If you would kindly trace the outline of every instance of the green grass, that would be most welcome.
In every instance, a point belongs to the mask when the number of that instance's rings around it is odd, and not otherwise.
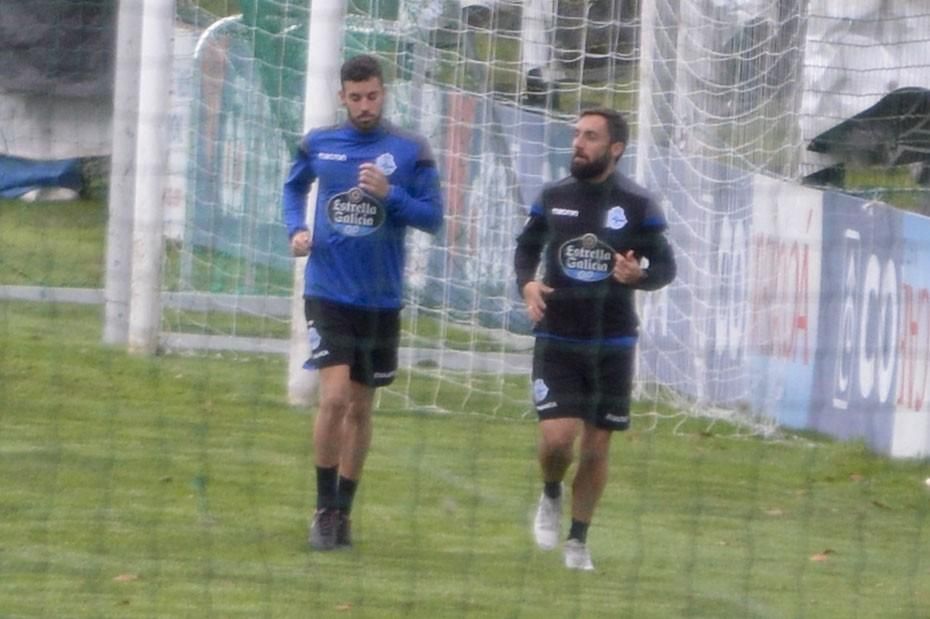
[[[105,260],[106,205],[100,201],[48,202],[28,203],[18,200],[0,200],[0,285],[35,285],[98,288],[102,286]]]
[[[847,166],[843,190],[861,197],[880,201],[904,210],[924,214],[930,213],[930,194],[926,188],[919,185],[912,176],[907,166],[881,167],[877,166],[867,167]]]
[[[238,1],[234,0],[195,0],[191,3],[203,9],[208,11],[214,15],[221,16],[233,15],[241,12]]]
[[[510,385],[515,403],[490,415],[469,414],[489,409],[428,378],[412,378],[411,392],[427,399],[436,394],[454,414],[436,415],[407,410],[386,393],[376,414],[375,440],[356,505],[356,547],[349,552],[312,553],[304,545],[312,488],[311,415],[283,404],[284,359],[246,356],[137,358],[100,346],[100,308],[5,302],[0,303],[0,558],[0,608],[4,617],[615,617],[924,617],[930,615],[930,529],[926,463],[896,462],[873,455],[861,445],[805,438],[773,442],[708,433],[707,422],[664,420],[650,431],[651,419],[638,415],[632,431],[614,437],[610,483],[589,536],[599,570],[593,574],[566,573],[557,554],[536,551],[528,534],[528,516],[539,488],[534,460],[535,423],[521,419],[520,384]]]
[[[188,256],[190,263],[190,274],[185,278],[182,286],[182,265],[183,261],[180,244],[168,243],[165,250],[164,271],[164,286],[167,290],[190,289],[207,292],[254,295],[289,296],[293,283],[293,271],[250,263],[247,256],[241,255],[237,256],[202,247],[194,247]]]
[[[273,318],[243,314],[236,314],[217,311],[204,312],[170,309],[163,313],[163,329],[174,332],[217,335],[226,334],[232,334],[243,337],[263,337],[281,339],[288,339],[290,332],[289,324],[286,318]]]

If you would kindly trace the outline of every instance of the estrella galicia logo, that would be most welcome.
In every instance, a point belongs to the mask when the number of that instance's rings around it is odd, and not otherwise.
[[[382,203],[355,186],[348,191],[334,195],[326,205],[328,218],[332,226],[341,234],[352,237],[366,236],[374,232],[382,226],[386,217],[385,210]]]
[[[535,402],[539,403],[546,399],[549,393],[549,389],[543,379],[537,378],[533,383],[533,390],[534,398]]]
[[[610,247],[598,239],[596,235],[589,233],[565,242],[559,249],[559,263],[564,273],[569,277],[576,280],[586,282],[593,282],[605,279],[612,274],[614,252]]]
[[[615,230],[623,229],[628,221],[625,212],[621,206],[613,206],[607,211],[605,224],[607,228]]]
[[[380,155],[375,159],[375,164],[386,176],[390,176],[397,168],[395,160],[392,153],[387,152]]]

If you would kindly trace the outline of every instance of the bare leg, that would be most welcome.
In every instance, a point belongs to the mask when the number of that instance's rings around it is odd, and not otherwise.
[[[355,382],[350,382],[349,391],[349,405],[342,422],[341,447],[339,458],[339,474],[343,477],[357,481],[360,477],[372,441],[372,411],[374,388]]]
[[[573,459],[573,444],[581,428],[581,420],[570,418],[542,420],[539,425],[540,431],[538,454],[542,476],[544,482],[557,482],[562,481]]]
[[[590,524],[597,504],[602,495],[607,483],[608,476],[609,448],[612,432],[597,428],[590,424],[584,424],[580,442],[579,461],[572,487],[572,519]]]
[[[349,368],[346,364],[319,369],[320,381],[320,399],[317,413],[314,423],[313,443],[314,447],[314,460],[317,467],[329,468],[337,466],[340,460],[341,444],[341,430],[350,405],[350,394],[351,382],[349,378]]]
[[[314,459],[317,469],[317,508],[311,526],[309,543],[316,550],[331,550],[341,546],[349,545],[348,520],[343,511],[345,502],[339,495],[338,468],[347,450],[354,450],[356,431],[346,432],[345,427],[355,425],[353,412],[355,408],[353,400],[357,387],[350,379],[349,365],[338,365],[320,369],[320,400],[313,433]],[[370,439],[370,426],[369,431],[362,434]]]

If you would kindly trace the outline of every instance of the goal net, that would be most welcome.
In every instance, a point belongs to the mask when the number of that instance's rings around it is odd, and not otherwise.
[[[435,237],[413,231],[408,237],[407,290],[401,356],[404,375],[381,395],[411,406],[468,411],[490,414],[527,410],[530,327],[516,293],[512,272],[513,245],[531,203],[544,182],[566,174],[573,118],[584,105],[605,104],[624,110],[632,120],[635,111],[636,3],[462,2],[396,1],[348,2],[343,54],[376,53],[386,68],[390,120],[426,135],[433,147],[440,170],[446,213],[444,229]],[[308,12],[296,2],[243,2],[243,13],[203,24],[190,51],[174,72],[186,81],[176,92],[190,95],[178,127],[186,128],[186,168],[172,171],[183,187],[185,214],[167,258],[162,342],[170,349],[200,348],[286,351],[292,282],[292,263],[281,224],[280,188],[301,131]],[[632,157],[624,165],[632,174]]]
[[[409,234],[402,353],[403,377],[382,395],[407,406],[476,412],[528,411],[529,325],[513,283],[511,251],[527,210],[543,183],[566,175],[574,117],[582,107],[607,104],[627,114],[633,136],[620,167],[656,194],[667,212],[680,265],[678,280],[659,292],[639,295],[642,325],[637,394],[650,404],[671,396],[674,410],[702,414],[750,412],[766,420],[749,423],[752,431],[772,431],[774,419],[794,423],[786,385],[798,384],[798,367],[809,365],[818,314],[812,300],[818,282],[805,276],[819,266],[820,210],[793,218],[789,205],[815,199],[798,182],[819,183],[835,167],[840,153],[814,153],[816,137],[897,87],[918,84],[926,72],[918,62],[918,25],[892,35],[901,24],[926,22],[916,3],[906,3],[879,28],[862,8],[854,15],[827,2],[754,0],[737,5],[719,0],[668,2],[538,0],[504,1],[373,0],[346,4],[344,56],[371,51],[385,62],[389,92],[389,118],[428,137],[438,159],[446,210],[445,228],[436,236]],[[242,1],[242,14],[198,22],[187,39],[179,35],[178,102],[177,202],[185,207],[167,261],[163,342],[169,346],[285,352],[295,282],[281,223],[280,186],[302,128],[308,13],[302,2]],[[862,66],[843,65],[851,34],[888,56]],[[910,200],[926,193],[912,182]]]
[[[644,184],[658,192],[664,202],[680,258],[678,279],[670,288],[644,299],[645,334],[642,357],[644,369],[675,396],[681,409],[702,412],[717,409],[768,412],[757,394],[766,393],[778,370],[752,368],[752,345],[762,350],[773,345],[773,321],[786,317],[794,309],[778,265],[764,262],[771,257],[753,251],[753,188],[758,178],[795,178],[802,145],[798,129],[798,96],[802,90],[803,1],[731,3],[701,0],[676,3],[660,2],[643,7],[643,22],[637,169]],[[762,290],[778,290],[764,307],[754,309],[749,286],[754,277]],[[760,429],[772,428],[766,420]]]
[[[527,210],[543,183],[567,174],[573,117],[585,106],[608,105],[627,113],[636,137],[622,161],[623,169],[660,194],[668,211],[682,266],[678,282],[658,293],[641,296],[644,321],[638,394],[649,402],[671,393],[678,409],[702,412],[745,405],[754,387],[745,360],[750,321],[747,298],[749,216],[748,188],[759,171],[790,177],[801,147],[796,115],[802,32],[801,3],[762,3],[731,13],[725,3],[695,2],[644,6],[622,1],[444,2],[439,1],[348,2],[343,53],[373,52],[387,68],[391,120],[426,135],[437,154],[446,205],[445,229],[435,238],[415,231],[409,237],[402,353],[403,376],[381,396],[414,406],[487,413],[528,410],[529,327],[513,284],[511,251]],[[170,348],[197,347],[270,351],[286,351],[293,268],[280,223],[280,185],[301,131],[307,11],[291,2],[243,2],[243,13],[203,24],[179,75],[190,84],[176,90],[191,97],[179,127],[187,127],[186,169],[176,174],[184,186],[185,224],[168,258],[164,343]],[[640,64],[640,14],[647,16],[643,54],[650,64]]]
[[[847,277],[865,280],[840,290],[828,276],[833,264],[871,252],[887,257],[889,243],[875,240],[878,219],[858,223],[830,206],[846,200],[844,208],[866,212],[879,201],[927,214],[927,190],[926,89],[928,66],[921,56],[930,16],[922,2],[903,2],[892,8],[879,2],[856,3],[855,7],[818,0],[729,2],[720,0],[643,3],[637,145],[640,180],[664,199],[681,260],[678,281],[658,295],[646,295],[642,370],[682,397],[682,410],[747,410],[766,419],[763,428],[775,422],[794,427],[814,427],[839,436],[860,435],[877,445],[871,412],[891,406],[897,322],[895,292],[880,292],[882,311],[860,334],[854,320],[868,320],[871,304],[856,297],[869,280],[857,271]],[[857,371],[863,374],[857,390],[866,402],[854,431],[841,409],[823,405],[822,390],[839,389],[843,411]],[[858,359],[881,358],[882,394],[873,394],[873,365],[855,368]],[[855,238],[856,248],[848,251],[825,240],[834,236]],[[838,297],[846,297],[841,332],[833,329],[839,308]]]
[[[5,542],[0,553],[0,607],[4,616],[592,617],[597,616],[930,616],[928,457],[930,453],[930,193],[930,90],[930,11],[925,0],[475,0],[349,0],[341,27],[343,56],[370,51],[384,62],[392,122],[426,135],[438,159],[446,223],[437,235],[409,233],[400,376],[378,394],[375,436],[352,514],[353,549],[323,553],[307,548],[307,523],[314,509],[314,409],[285,402],[285,365],[300,290],[282,219],[281,189],[304,128],[310,10],[326,0],[1,0],[0,21],[0,165],[76,157],[123,165],[115,144],[128,123],[170,147],[164,174],[156,157],[144,158],[127,196],[109,182],[109,196],[64,203],[10,199],[38,182],[0,170],[0,513]],[[668,288],[637,295],[641,320],[633,428],[612,438],[609,481],[588,532],[595,574],[565,572],[561,554],[534,546],[531,521],[541,488],[529,378],[532,335],[511,267],[516,237],[542,184],[566,175],[576,114],[594,104],[625,112],[633,131],[621,170],[655,193],[667,215],[680,274]],[[145,221],[158,249],[155,320],[161,356],[130,354],[101,333],[101,303],[110,306],[108,276],[138,259],[111,249],[126,205],[165,208]],[[169,97],[169,116],[132,116],[131,93]],[[116,53],[125,15],[143,39],[137,63]],[[821,431],[846,441],[778,431],[785,426]],[[43,189],[72,181],[45,176]],[[162,74],[152,90],[152,55]],[[132,293],[149,286],[123,278]]]

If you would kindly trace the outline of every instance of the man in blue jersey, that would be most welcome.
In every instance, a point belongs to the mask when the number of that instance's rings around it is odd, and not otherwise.
[[[372,405],[375,388],[392,383],[396,371],[402,301],[406,230],[409,226],[435,234],[443,220],[438,174],[428,143],[418,135],[398,129],[381,117],[386,93],[378,60],[363,54],[347,60],[342,66],[340,99],[349,117],[340,125],[313,130],[303,138],[284,187],[284,216],[294,256],[309,255],[305,276],[305,307],[311,355],[304,367],[319,370],[319,406],[313,436],[317,483],[316,507],[308,540],[314,549],[327,550],[351,545],[349,514],[372,438]],[[305,222],[307,194],[313,181],[319,183],[311,235]]]
[[[633,291],[655,290],[671,282],[677,272],[673,252],[664,234],[667,225],[664,215],[649,194],[615,169],[628,141],[628,128],[622,116],[613,110],[600,108],[584,111],[576,123],[570,176],[546,186],[531,208],[530,215],[516,242],[515,269],[518,285],[534,327],[535,342],[532,374],[534,403],[540,422],[539,460],[544,484],[534,522],[534,535],[539,548],[554,549],[561,534],[562,482],[573,459],[575,442],[579,439],[579,458],[572,484],[571,525],[563,550],[565,565],[571,569],[594,570],[587,544],[588,528],[607,481],[609,444],[612,432],[628,429],[638,324]],[[545,267],[543,280],[535,277],[542,256]]]

